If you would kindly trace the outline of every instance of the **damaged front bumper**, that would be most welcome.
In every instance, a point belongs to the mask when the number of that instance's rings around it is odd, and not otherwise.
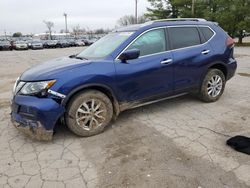
[[[39,121],[37,124],[39,126],[33,127],[35,126],[26,125],[17,123],[15,120],[12,120],[12,123],[18,130],[26,135],[32,139],[38,140],[41,141],[51,141],[53,137],[53,130],[47,130],[44,128],[43,127]]]
[[[63,115],[65,111],[64,107],[59,104],[54,100],[50,98],[39,98],[31,96],[16,95],[12,100],[11,111],[11,120],[13,125],[21,132],[29,136],[30,138],[42,141],[48,141],[52,140],[53,136],[54,128],[59,118]]]

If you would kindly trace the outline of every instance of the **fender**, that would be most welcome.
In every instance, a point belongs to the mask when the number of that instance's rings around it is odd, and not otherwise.
[[[73,96],[77,93],[83,90],[88,89],[94,89],[96,88],[97,90],[101,88],[105,90],[104,94],[106,94],[109,98],[112,97],[111,101],[113,104],[114,110],[114,114],[116,118],[120,113],[120,106],[114,93],[111,88],[106,85],[102,84],[87,84],[78,87],[74,89],[62,100],[61,105],[65,107],[67,106],[67,104],[71,98]],[[103,92],[102,90],[101,92]]]
[[[219,70],[220,69],[221,70],[219,67],[223,67],[225,69],[226,73],[227,74],[228,70],[227,64],[223,63],[225,62],[220,61],[217,61],[210,63],[205,66],[206,68],[201,75],[201,77],[199,87],[200,88],[203,81],[209,69],[214,67],[215,69],[216,67],[217,65]],[[223,73],[225,74],[225,73],[222,69]],[[227,79],[227,75],[226,75],[225,76]]]

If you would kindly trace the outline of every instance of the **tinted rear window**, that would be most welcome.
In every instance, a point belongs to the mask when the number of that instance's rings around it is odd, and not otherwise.
[[[199,33],[196,27],[170,27],[169,30],[170,38],[172,42],[172,48],[175,49],[187,47],[193,46],[201,44]]]
[[[206,27],[200,27],[200,29],[202,32],[204,36],[206,41],[207,41],[213,37],[214,33],[210,28]]]

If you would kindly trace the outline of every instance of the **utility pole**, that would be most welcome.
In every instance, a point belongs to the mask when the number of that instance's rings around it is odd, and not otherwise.
[[[65,18],[65,26],[66,30],[65,33],[66,31],[66,35],[67,37],[68,28],[67,23],[68,25],[67,20],[67,13],[64,13],[63,15]]]
[[[139,23],[138,22],[138,0],[135,0],[135,24]]]
[[[195,0],[192,0],[192,17],[194,17],[195,13]]]
[[[7,41],[7,37],[6,30],[4,30],[5,38]]]

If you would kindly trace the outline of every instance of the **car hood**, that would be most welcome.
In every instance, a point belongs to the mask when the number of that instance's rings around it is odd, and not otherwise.
[[[75,59],[73,59],[68,57],[64,57],[62,58],[58,58],[35,66],[29,69],[23,73],[20,79],[23,81],[39,81],[52,79],[56,79],[57,75],[62,72],[64,71],[68,71],[72,69],[87,65],[91,63],[90,61]]]
[[[47,42],[48,45],[52,45],[57,44],[57,42]]]
[[[21,43],[17,44],[14,45],[18,46],[27,46],[27,44],[25,43]]]
[[[44,45],[41,43],[30,43],[33,45]]]

